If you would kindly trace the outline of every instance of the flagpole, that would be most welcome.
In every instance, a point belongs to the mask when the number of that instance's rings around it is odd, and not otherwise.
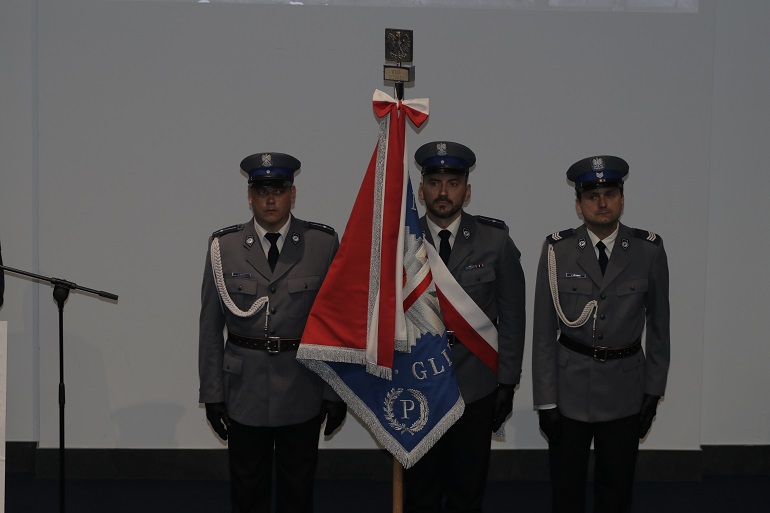
[[[403,513],[403,478],[404,468],[397,458],[393,457],[393,470],[392,483],[393,493],[393,513]],[[394,91],[396,98],[400,101],[404,99],[404,82],[395,82],[394,87]]]
[[[404,468],[397,458],[393,457],[393,474],[392,478],[393,498],[393,513],[403,513],[403,478]],[[404,82],[396,81],[394,85],[394,91],[396,98],[401,102],[404,98]]]
[[[404,83],[414,81],[414,66],[402,66],[402,62],[413,62],[413,31],[387,28],[385,32],[386,61],[396,62],[395,66],[385,64],[384,69],[384,80],[394,82],[394,94],[399,103],[404,100]],[[393,474],[392,478],[393,500],[393,513],[403,513],[403,480],[404,468],[397,458],[393,457]]]
[[[393,498],[393,513],[403,513],[403,478],[404,468],[397,458],[393,457],[393,474],[392,478]],[[404,83],[396,81],[394,85],[394,91],[396,98],[401,102],[404,98]]]
[[[404,469],[401,463],[393,456],[393,513],[403,513],[403,477]]]

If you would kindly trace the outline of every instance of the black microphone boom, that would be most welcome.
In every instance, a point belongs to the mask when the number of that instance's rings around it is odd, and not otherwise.
[[[48,277],[10,267],[4,266],[0,256],[0,277],[4,277],[4,271],[27,276],[42,281],[46,281],[54,285],[53,296],[58,305],[59,317],[59,369],[60,373],[59,388],[59,492],[60,513],[65,513],[65,500],[64,485],[65,481],[64,424],[65,388],[64,384],[63,335],[63,308],[69,294],[70,290],[80,290],[112,300],[118,301],[117,295],[80,286],[72,282],[57,278]],[[1,281],[0,293],[4,289],[4,282]],[[0,294],[0,306],[2,302]]]

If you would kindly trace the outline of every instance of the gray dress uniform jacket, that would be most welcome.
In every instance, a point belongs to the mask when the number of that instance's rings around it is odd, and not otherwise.
[[[452,359],[462,396],[467,404],[491,394],[499,383],[515,385],[520,382],[525,336],[525,277],[519,260],[520,253],[509,235],[509,230],[504,222],[463,212],[460,225],[454,242],[447,267],[456,280],[481,309],[498,328],[498,373],[496,374],[459,341],[452,347]],[[419,220],[426,240],[434,244],[424,216]]]
[[[621,224],[604,276],[601,271],[585,226],[549,236],[544,244],[537,272],[533,334],[533,385],[535,405],[556,404],[562,414],[572,419],[585,422],[601,422],[619,419],[639,413],[644,393],[661,397],[665,391],[670,355],[669,275],[666,254],[660,237],[643,230],[636,230]],[[644,350],[625,358],[603,361],[569,350],[558,342],[559,332],[582,344],[615,348],[629,345],[640,338],[646,327]],[[574,321],[593,298],[599,302],[594,331],[593,315],[582,327],[568,327],[558,318],[549,288],[548,244],[553,244],[556,257],[556,269],[559,301],[568,320]]]
[[[320,413],[322,398],[337,398],[319,377],[296,360],[296,351],[273,353],[240,347],[225,341],[222,330],[244,337],[263,339],[272,336],[297,339],[301,337],[313,302],[339,246],[338,235],[329,227],[293,218],[274,271],[270,269],[252,221],[215,232],[219,239],[223,274],[230,297],[241,310],[247,311],[257,298],[267,296],[270,302],[252,317],[244,318],[234,315],[223,304],[216,287],[211,266],[211,238],[203,277],[199,340],[200,403],[226,402],[229,417],[240,423],[252,426],[277,426],[297,424],[309,420]]]

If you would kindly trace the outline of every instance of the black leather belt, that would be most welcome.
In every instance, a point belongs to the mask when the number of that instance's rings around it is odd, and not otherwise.
[[[593,358],[599,361],[618,359],[629,357],[635,354],[641,350],[641,337],[630,345],[618,348],[614,348],[603,346],[591,346],[577,342],[563,334],[561,334],[558,341],[565,347],[571,350]]]
[[[258,339],[250,338],[228,333],[228,342],[243,348],[266,351],[270,353],[276,353],[286,351],[296,350],[300,343],[301,339],[297,338],[290,339],[278,337],[269,337],[266,339]]]

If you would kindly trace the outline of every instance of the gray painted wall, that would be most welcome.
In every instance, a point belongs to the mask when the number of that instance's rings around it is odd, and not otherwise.
[[[766,369],[770,353],[761,323],[770,310],[762,259],[770,239],[758,208],[770,188],[770,175],[760,153],[770,136],[767,98],[770,6],[761,1],[703,0],[696,14],[386,7],[313,7],[101,1],[7,0],[0,5],[0,232],[6,265],[53,275],[121,295],[117,304],[73,292],[64,310],[68,448],[218,448],[197,401],[197,321],[200,283],[208,235],[215,229],[248,219],[245,180],[237,169],[241,157],[256,151],[288,151],[302,160],[295,214],[332,225],[342,232],[378,134],[370,101],[374,88],[388,89],[381,79],[384,27],[414,29],[416,82],[405,95],[431,98],[431,120],[418,132],[408,132],[409,149],[439,138],[462,140],[479,155],[468,211],[505,219],[522,254],[530,298],[540,245],[545,234],[579,224],[563,172],[575,160],[596,153],[615,153],[631,162],[624,223],[660,233],[666,242],[672,277],[672,365],[668,392],[644,449],[694,449],[703,444],[769,444],[770,416],[764,394],[770,384]],[[1,319],[9,321],[8,440],[39,440],[42,447],[58,447],[57,310],[49,287],[9,276]],[[506,441],[492,443],[495,448],[541,448],[527,362]],[[370,448],[375,442],[352,417],[337,436],[321,444],[327,448]],[[734,242],[740,243],[741,263],[733,264]]]

